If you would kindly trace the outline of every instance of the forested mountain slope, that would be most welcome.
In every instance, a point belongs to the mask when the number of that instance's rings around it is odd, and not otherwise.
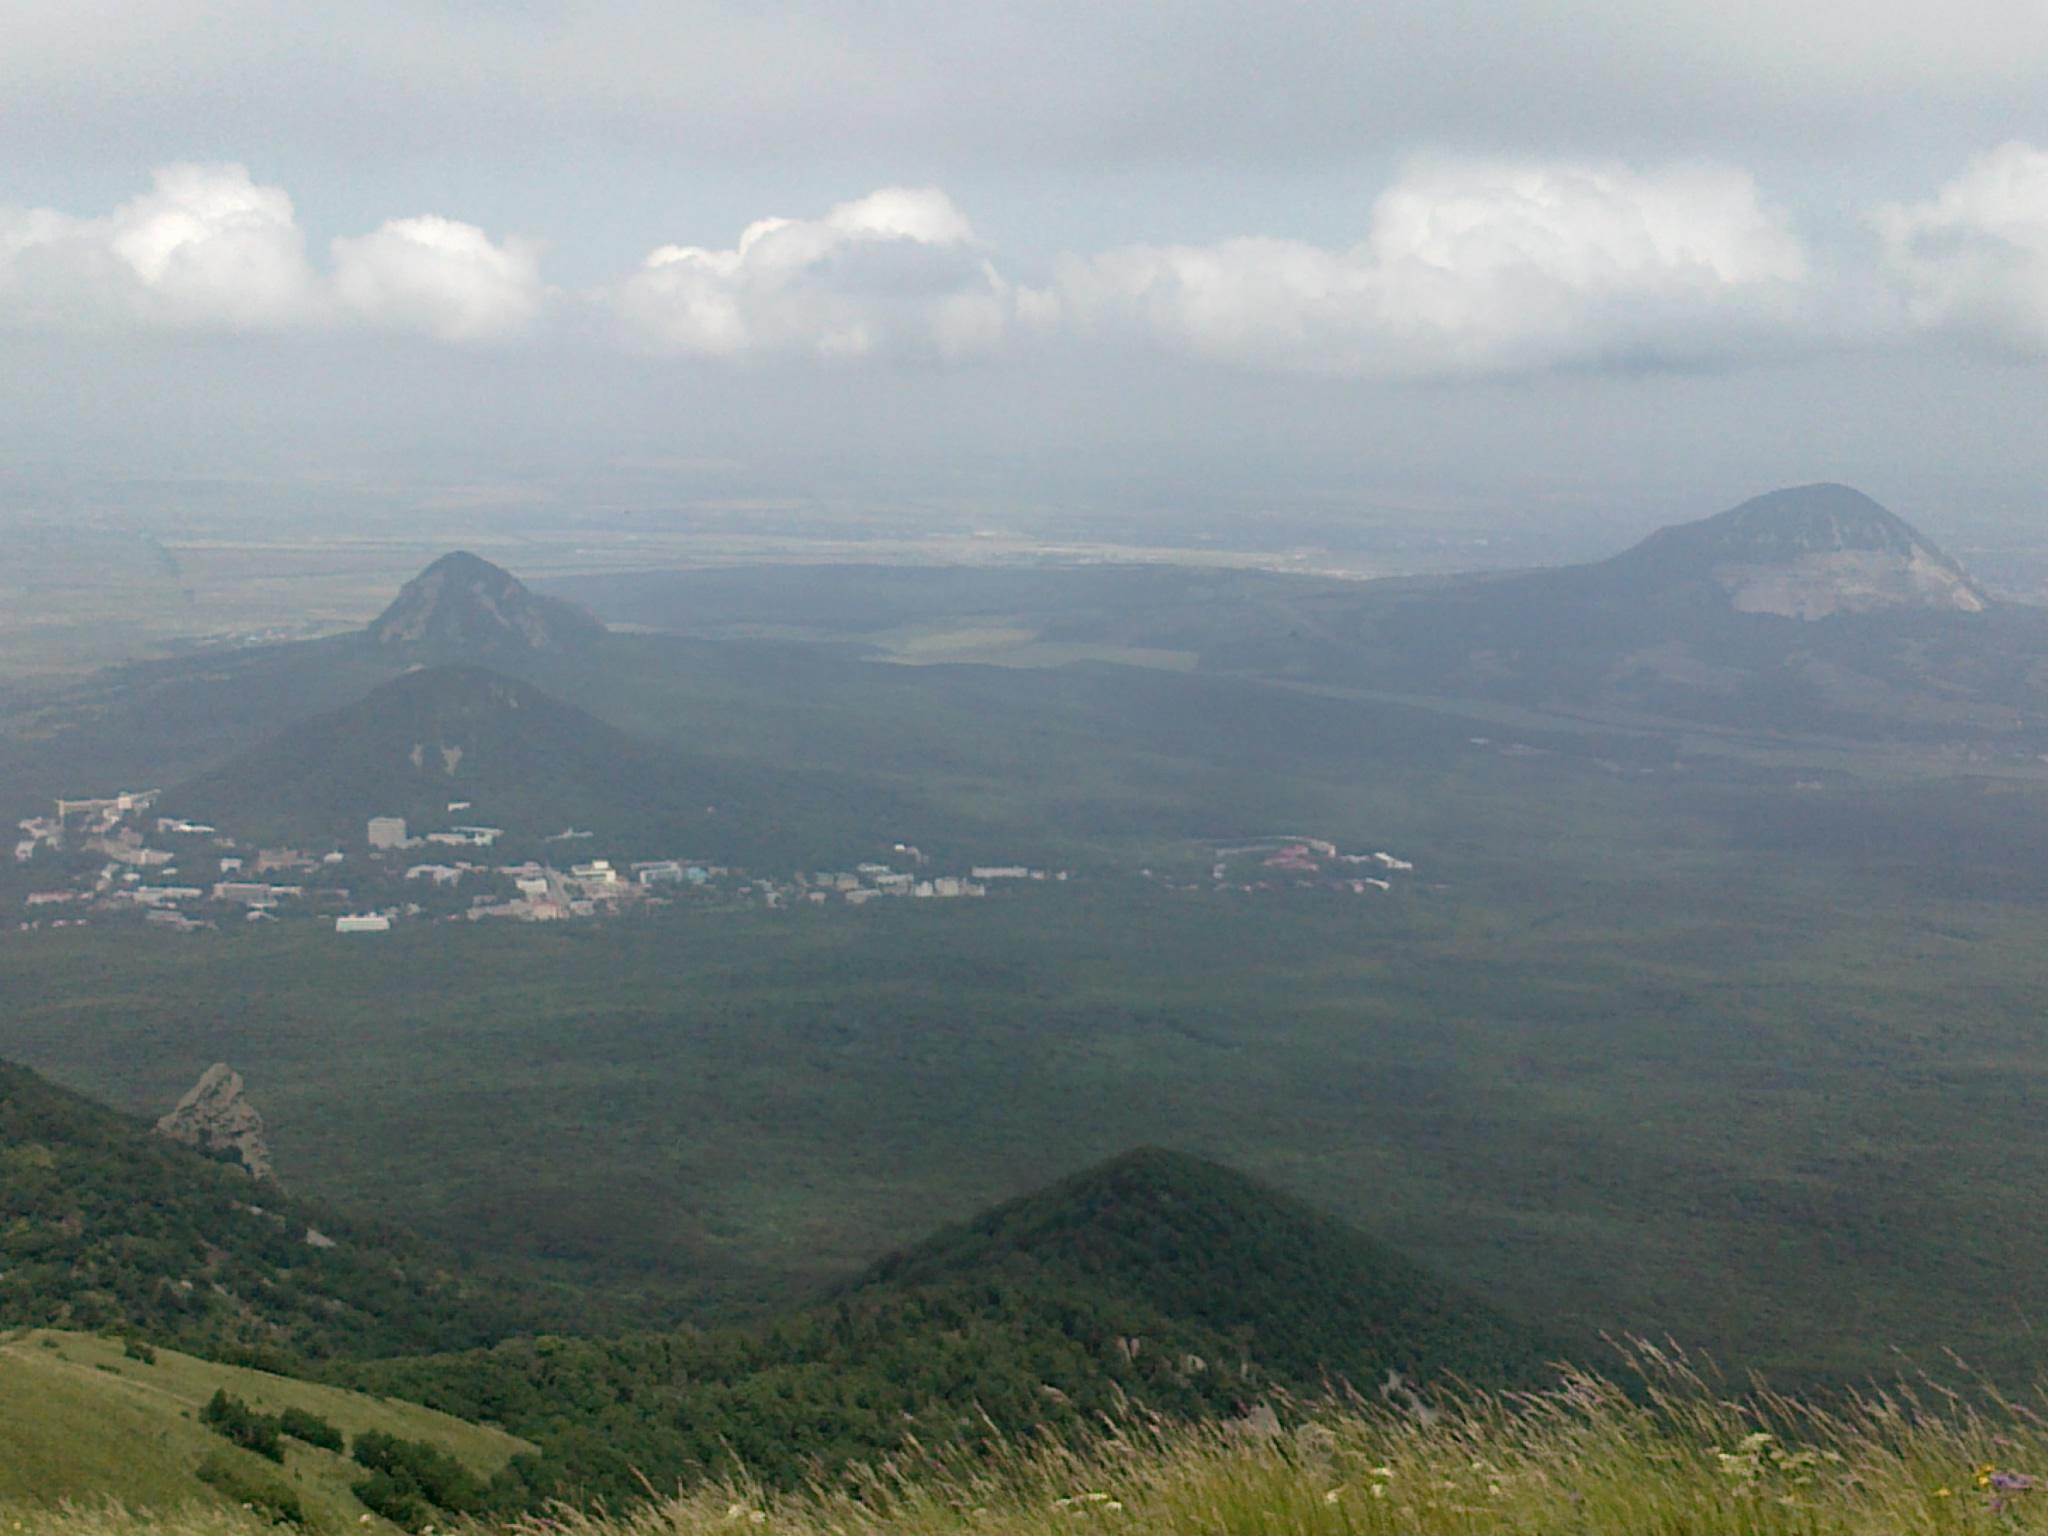
[[[1033,1432],[1077,1433],[1129,1412],[1194,1418],[1241,1413],[1276,1389],[1312,1397],[1348,1378],[1369,1393],[1395,1368],[1409,1380],[1531,1384],[1542,1377],[1542,1338],[1335,1221],[1213,1163],[1145,1149],[1003,1206],[882,1265],[828,1303],[750,1327],[600,1340],[520,1339],[486,1351],[345,1369],[341,1380],[510,1428],[541,1443],[543,1455],[514,1464],[529,1496],[630,1497],[643,1475],[657,1486],[737,1462],[780,1482],[918,1445],[993,1445]]]
[[[501,1279],[478,1279],[400,1233],[294,1197],[276,1184],[152,1134],[147,1127],[7,1063],[0,1063],[0,1326],[51,1326],[116,1331],[208,1352],[282,1359],[464,1347],[569,1314],[536,1290]]]

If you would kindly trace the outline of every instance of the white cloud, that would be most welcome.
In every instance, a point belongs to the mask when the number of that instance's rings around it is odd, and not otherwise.
[[[1677,167],[1644,174],[1609,164],[1467,162],[1415,169],[1376,200],[1367,238],[1346,250],[1281,239],[1241,238],[1206,246],[1131,246],[1064,263],[1056,285],[1062,307],[1080,329],[1098,333],[1135,332],[1159,346],[1249,367],[1318,373],[1380,375],[1497,373],[1556,367],[1695,362],[1720,357],[1800,320],[1807,261],[1799,242],[1744,172],[1716,167]]]
[[[444,341],[463,342],[509,338],[529,330],[542,308],[543,292],[536,249],[517,238],[495,244],[476,226],[430,215],[388,221],[371,234],[333,241],[334,289],[344,308],[381,328],[421,333]]]
[[[1927,202],[1884,205],[1874,218],[1885,245],[1887,269],[1896,286],[1906,322],[1914,328],[1951,331],[2002,350],[2037,355],[2048,350],[2048,153],[2025,142],[2012,142],[1978,158]]]
[[[938,189],[887,188],[833,208],[819,220],[768,218],[749,225],[730,249],[669,245],[653,251],[636,271],[601,296],[635,346],[705,357],[805,354],[821,357],[910,357],[954,359],[990,352],[1003,342],[1018,318],[1018,296],[987,259],[965,218]]]
[[[157,170],[152,189],[99,218],[78,218],[48,209],[0,210],[0,327],[42,329],[146,327],[180,330],[269,331],[316,319],[323,302],[288,195],[280,189],[256,184],[242,165],[173,164]]]

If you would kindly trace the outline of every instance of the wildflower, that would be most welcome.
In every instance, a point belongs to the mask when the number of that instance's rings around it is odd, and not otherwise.
[[[1952,1497],[1952,1490],[1945,1485],[1934,1490],[1933,1496],[1937,1498],[1947,1498]]]
[[[2002,1471],[1995,1471],[1989,1475],[1989,1485],[2002,1491],[2026,1491],[2035,1488],[2035,1479],[2027,1475]]]
[[[1324,1496],[1324,1501],[1329,1504],[1336,1504],[1344,1490],[1341,1486],[1328,1490]]]

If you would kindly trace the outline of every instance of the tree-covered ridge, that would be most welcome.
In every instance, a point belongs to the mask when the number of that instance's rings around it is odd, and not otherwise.
[[[863,1286],[930,1286],[969,1277],[1074,1287],[1151,1306],[1182,1324],[1200,1326],[1230,1340],[1241,1355],[1296,1389],[1315,1389],[1327,1375],[1366,1389],[1392,1371],[1409,1376],[1454,1375],[1486,1383],[1526,1381],[1540,1372],[1547,1355],[1543,1336],[1340,1221],[1226,1167],[1178,1152],[1143,1147],[990,1210],[874,1267]]]
[[[334,1377],[360,1389],[419,1402],[459,1417],[503,1425],[543,1446],[538,1456],[518,1458],[493,1486],[495,1507],[512,1510],[555,1498],[620,1504],[655,1489],[744,1468],[748,1474],[781,1485],[921,1447],[987,1448],[1024,1433],[1092,1433],[1106,1416],[1143,1409],[1189,1420],[1228,1413],[1270,1385],[1263,1376],[1232,1361],[1226,1341],[1152,1310],[1083,1291],[967,1283],[854,1298],[743,1328],[636,1335],[608,1340],[542,1337],[461,1354],[335,1368]]]
[[[1028,1434],[1079,1434],[1131,1412],[1192,1420],[1237,1414],[1276,1389],[1311,1395],[1344,1378],[1369,1391],[1387,1372],[1527,1385],[1541,1367],[1537,1336],[1333,1220],[1219,1166],[1176,1154],[1144,1149],[990,1212],[882,1265],[827,1304],[748,1328],[596,1340],[528,1339],[454,1357],[380,1363],[344,1372],[349,1383],[511,1429],[542,1444],[543,1454],[516,1462],[497,1490],[507,1506],[547,1497],[629,1499],[638,1489],[742,1467],[777,1483],[919,1447],[991,1448]]]
[[[55,1086],[22,1067],[0,1062],[0,1325],[121,1330],[205,1353],[260,1351],[281,1356],[356,1356],[475,1345],[541,1322],[546,1314],[530,1289],[475,1280],[398,1233],[292,1197],[276,1185],[151,1134],[144,1125]]]

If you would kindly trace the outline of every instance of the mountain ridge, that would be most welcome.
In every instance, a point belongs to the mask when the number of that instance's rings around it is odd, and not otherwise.
[[[1719,587],[1735,610],[1811,621],[1837,614],[1920,608],[1980,614],[1991,601],[1952,558],[1903,519],[1852,487],[1825,482],[1768,492],[1711,517],[1659,529],[1629,549],[1590,568],[1638,585],[1641,592],[1660,592],[1682,582],[1710,582]]]
[[[453,551],[434,560],[406,585],[365,631],[373,644],[403,656],[425,660],[480,659],[512,653],[581,650],[595,643],[606,633],[602,623],[572,603],[534,593],[509,571],[467,551]]]
[[[445,820],[450,801],[472,800],[476,820],[495,817],[533,838],[574,826],[662,823],[698,818],[732,786],[724,781],[685,787],[690,775],[681,760],[554,697],[530,682],[473,662],[417,666],[342,707],[300,722],[164,795],[163,807],[218,819],[248,835],[359,840],[369,817],[394,814],[426,828]]]
[[[851,1289],[902,1288],[1001,1275],[1096,1287],[1240,1341],[1248,1355],[1301,1389],[1327,1374],[1367,1388],[1392,1370],[1408,1375],[1441,1371],[1448,1360],[1463,1374],[1497,1379],[1530,1374],[1542,1365],[1541,1335],[1338,1219],[1228,1166],[1160,1146],[1142,1146],[996,1205],[872,1266]]]
[[[734,1457],[771,1482],[800,1482],[826,1468],[891,1456],[917,1446],[996,1450],[1025,1436],[1080,1434],[1111,1418],[1227,1419],[1282,1396],[1305,1400],[1346,1381],[1363,1393],[1448,1380],[1521,1387],[1543,1380],[1547,1340],[1341,1222],[1236,1171],[1184,1154],[1143,1147],[996,1206],[878,1264],[814,1306],[715,1331],[633,1335],[609,1340],[520,1340],[460,1355],[378,1362],[341,1373],[347,1383],[503,1425],[542,1444],[544,1456],[520,1466],[538,1498],[573,1488],[628,1495],[637,1482],[714,1471]],[[565,1394],[596,1406],[593,1416],[572,1424],[559,1404]]]

